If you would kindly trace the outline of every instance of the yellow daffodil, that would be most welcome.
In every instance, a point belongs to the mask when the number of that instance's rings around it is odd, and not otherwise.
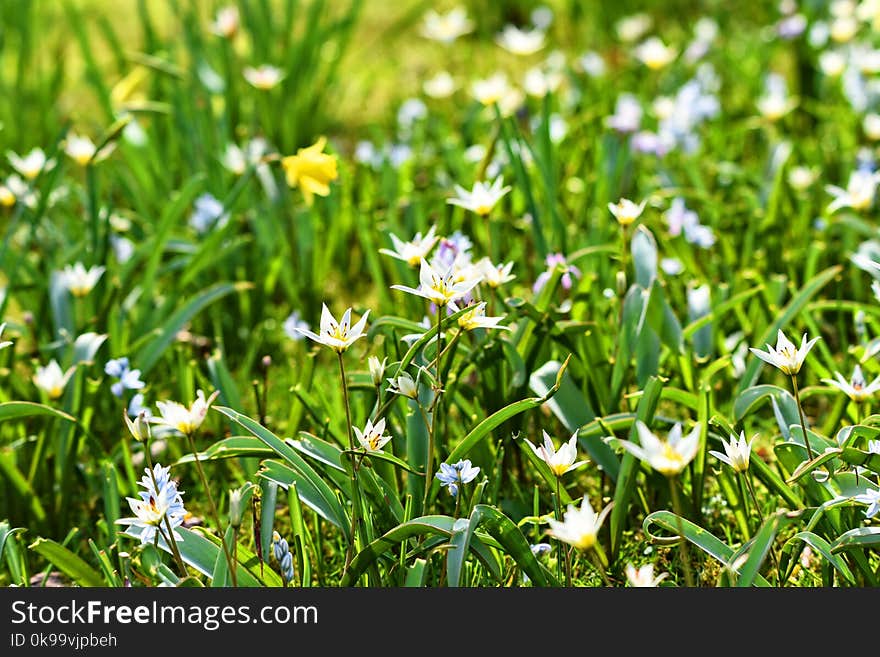
[[[337,163],[337,157],[323,152],[326,142],[326,137],[321,137],[316,143],[306,148],[300,148],[295,155],[284,157],[281,162],[286,174],[287,183],[292,187],[299,187],[302,191],[305,201],[310,207],[313,203],[314,195],[327,197],[330,192],[329,182],[338,178]]]

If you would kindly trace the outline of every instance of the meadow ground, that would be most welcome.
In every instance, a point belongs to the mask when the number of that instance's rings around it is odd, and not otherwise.
[[[880,579],[880,416],[873,413],[880,380],[880,241],[875,204],[880,117],[880,2],[541,2],[311,1],[9,0],[0,3],[0,407],[0,584],[23,586],[679,586],[870,587]]]

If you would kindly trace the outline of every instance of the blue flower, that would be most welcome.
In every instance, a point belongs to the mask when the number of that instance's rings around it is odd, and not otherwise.
[[[453,496],[457,496],[460,485],[469,483],[474,480],[480,471],[480,467],[473,467],[470,459],[464,459],[452,465],[445,463],[441,463],[439,471],[434,475],[442,484],[448,487],[449,493]]]
[[[118,397],[122,397],[124,389],[138,390],[144,387],[145,383],[139,379],[141,374],[140,369],[130,369],[129,361],[127,357],[123,357],[118,359],[114,359],[107,362],[104,369],[105,373],[110,376],[121,380],[111,385],[111,392]]]
[[[532,553],[536,556],[540,556],[548,553],[552,551],[552,547],[549,543],[541,542],[536,544],[530,544],[530,549]]]
[[[145,474],[138,484],[145,489],[138,493],[140,499],[126,498],[134,514],[133,517],[118,519],[117,524],[129,525],[129,531],[138,536],[143,544],[152,543],[159,535],[163,540],[168,541],[167,531],[169,524],[174,536],[178,541],[183,539],[175,530],[182,525],[187,513],[182,500],[182,491],[178,490],[176,482],[170,478],[170,468],[156,464],[151,472],[149,468],[144,470]]]
[[[283,330],[288,338],[295,341],[303,340],[306,337],[297,329],[310,330],[309,324],[302,320],[300,313],[297,311],[293,311],[286,319],[283,326]]]
[[[292,559],[292,555],[289,550],[288,542],[283,538],[280,535],[277,531],[273,531],[272,540],[273,553],[279,565],[282,576],[287,584],[294,579],[294,572]]]
[[[144,395],[141,393],[136,393],[130,401],[127,412],[130,418],[136,418],[142,411],[147,419],[152,418],[152,413],[148,406],[144,406]]]
[[[212,195],[207,193],[198,197],[194,204],[194,210],[189,220],[190,226],[197,232],[202,234],[215,227],[222,227],[228,221],[229,215],[224,213],[224,205]]]

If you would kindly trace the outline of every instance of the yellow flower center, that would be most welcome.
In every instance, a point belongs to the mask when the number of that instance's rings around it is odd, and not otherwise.
[[[669,443],[664,443],[662,456],[665,461],[660,467],[655,468],[663,474],[669,476],[679,473],[683,469],[686,464],[680,453],[675,450]]]
[[[8,188],[4,186],[0,186],[0,205],[8,207],[14,205],[16,200],[14,195]]]
[[[595,545],[596,541],[596,537],[595,533],[585,533],[578,537],[575,547],[584,550],[591,549]]]

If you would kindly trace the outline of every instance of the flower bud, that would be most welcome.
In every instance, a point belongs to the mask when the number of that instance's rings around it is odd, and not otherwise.
[[[229,519],[230,525],[236,528],[241,526],[244,509],[243,508],[243,504],[244,488],[229,490]]]
[[[627,287],[627,280],[626,273],[622,270],[617,272],[616,277],[616,289],[618,296],[622,297],[625,295]]]
[[[372,382],[374,386],[380,386],[383,380],[384,372],[387,359],[380,360],[375,356],[370,356],[368,360],[369,370]]]
[[[139,442],[145,442],[149,440],[150,436],[150,425],[146,410],[141,410],[137,415],[133,422],[125,413],[124,418],[131,435]]]

